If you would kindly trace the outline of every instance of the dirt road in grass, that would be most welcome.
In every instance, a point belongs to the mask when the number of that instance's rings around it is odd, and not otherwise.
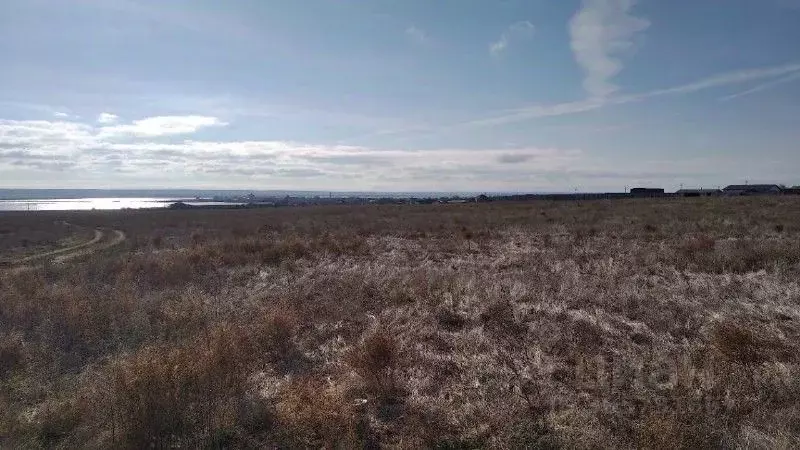
[[[91,240],[69,247],[32,255],[11,262],[9,266],[19,269],[40,265],[49,260],[54,263],[59,264],[84,256],[119,245],[127,239],[125,233],[119,230],[109,230],[95,229],[94,236]]]
[[[125,233],[119,230],[114,230],[110,233],[101,231],[101,237],[97,242],[93,238],[94,244],[79,248],[69,252],[60,254],[53,259],[53,262],[57,264],[62,263],[86,255],[110,248],[120,244],[126,240],[126,236]]]

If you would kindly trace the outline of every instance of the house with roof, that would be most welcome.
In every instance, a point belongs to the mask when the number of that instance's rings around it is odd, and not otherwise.
[[[783,192],[784,188],[776,184],[746,184],[744,185],[730,185],[724,188],[723,191],[725,195],[737,196],[746,195],[778,195]]]
[[[792,186],[794,187],[784,189],[782,194],[795,195],[800,195],[800,186]]]
[[[722,195],[723,191],[719,189],[706,189],[702,188],[700,189],[681,189],[676,192],[677,195],[683,197],[704,197],[717,196]]]
[[[665,195],[665,190],[662,188],[652,188],[638,187],[636,188],[632,188],[629,192],[631,196],[638,197],[657,197]]]

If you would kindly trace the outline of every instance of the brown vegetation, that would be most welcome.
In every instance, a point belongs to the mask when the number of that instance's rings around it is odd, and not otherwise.
[[[82,243],[92,238],[93,230],[88,228],[78,227],[59,219],[30,219],[30,214],[14,213],[3,213],[3,220],[0,220],[0,263],[9,263],[14,260],[38,253],[68,247]]]
[[[788,197],[501,203],[446,205],[319,207],[253,210],[135,211],[66,213],[2,214],[2,229],[46,236],[62,220],[88,231],[98,227],[126,232],[124,244],[69,261],[18,271],[0,269],[0,447],[56,448],[289,447],[507,448],[544,447],[702,448],[706,447],[797,448],[800,437],[800,200]],[[18,242],[6,233],[6,255]]]

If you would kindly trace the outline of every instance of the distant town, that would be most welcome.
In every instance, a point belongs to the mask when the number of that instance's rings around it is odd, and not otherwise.
[[[637,198],[752,196],[791,195],[800,195],[800,186],[789,187],[779,184],[744,184],[742,185],[730,185],[724,188],[683,188],[673,192],[667,192],[664,188],[644,187],[634,187],[624,192],[590,193],[509,194],[493,195],[482,194],[478,195],[414,196],[380,196],[346,195],[331,193],[327,195],[286,195],[282,196],[249,194],[243,195],[218,195],[206,198],[199,198],[171,203],[170,209],[217,208],[249,208],[348,204],[352,205],[365,204],[404,204],[465,203],[499,201],[560,200],[583,200]]]

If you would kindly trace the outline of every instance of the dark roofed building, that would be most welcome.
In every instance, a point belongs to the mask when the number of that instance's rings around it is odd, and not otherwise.
[[[684,197],[698,197],[717,196],[722,194],[722,190],[718,189],[681,189],[676,192],[677,195]]]
[[[661,188],[644,188],[638,187],[640,188],[634,188],[630,189],[630,193],[632,196],[643,197],[649,197],[662,196],[665,194],[665,190]]]
[[[783,190],[781,186],[774,184],[757,184],[751,185],[745,184],[747,185],[730,185],[723,189],[724,193],[727,195],[758,195],[781,194]]]
[[[800,195],[800,186],[792,186],[794,187],[784,189],[783,193],[785,194],[796,195]]]
[[[168,206],[169,209],[190,209],[194,208],[193,206],[184,202],[180,201],[173,203]]]

